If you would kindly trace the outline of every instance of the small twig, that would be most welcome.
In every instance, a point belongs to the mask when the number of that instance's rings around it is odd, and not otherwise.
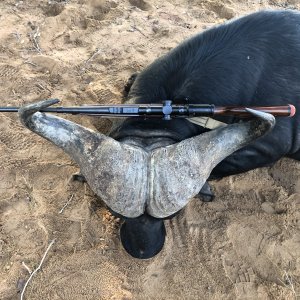
[[[52,92],[47,86],[45,87],[40,83],[36,83],[36,86],[41,89],[45,91],[46,90],[47,90],[51,93]]]
[[[146,37],[146,36],[140,29],[135,26],[137,25],[131,25],[132,29],[137,31],[142,34],[142,35]]]
[[[96,48],[96,49],[89,59],[88,58],[85,62],[85,64],[87,64],[92,60],[93,60],[95,56],[99,54],[102,50],[100,48]]]
[[[136,30],[137,31],[143,35],[143,36],[148,37],[138,28],[137,27],[135,21],[133,21],[133,25],[130,25],[134,32]]]
[[[294,289],[294,285],[291,275],[290,277],[286,271],[284,271],[284,278],[285,282],[283,282],[280,278],[279,280],[285,287],[290,289],[296,298],[297,297],[299,296],[296,292],[295,287]]]
[[[16,31],[17,32],[13,32],[12,35],[16,37],[14,38],[16,38],[18,42],[20,41],[21,37],[20,33]]]
[[[69,199],[58,213],[61,214],[67,206],[71,201],[73,199],[74,195],[73,193]]]
[[[33,66],[38,67],[38,65],[28,60],[23,62],[25,63],[23,64],[29,64]]]
[[[27,270],[29,274],[32,274],[32,272],[30,268],[24,263],[26,262],[22,262],[22,266]]]
[[[32,185],[31,187],[27,180],[25,176],[23,175],[25,174],[21,174],[22,179],[23,178],[25,186],[31,191],[32,191]]]
[[[293,282],[292,281],[292,277],[289,276],[286,271],[284,273],[286,281],[287,281],[288,285],[294,294],[295,295],[296,295],[296,291],[295,291]]]
[[[65,31],[59,34],[50,40],[52,41],[52,42],[59,38],[65,34]]]
[[[23,300],[24,294],[27,287],[30,281],[35,274],[36,273],[40,270],[43,263],[45,259],[47,254],[54,243],[55,241],[55,239],[51,241],[46,250],[38,267],[33,271],[28,279],[25,284],[22,291],[20,300]]]
[[[30,38],[33,43],[35,50],[36,50],[41,53],[42,51],[39,45],[38,40],[40,36],[40,34],[39,27],[36,27],[36,30],[34,32],[29,34]]]
[[[103,50],[99,48],[96,48],[96,49],[90,57],[84,62],[83,62],[81,67],[79,71],[80,76],[81,75],[85,72],[87,67],[88,67],[89,62],[93,60],[95,57],[96,56]]]

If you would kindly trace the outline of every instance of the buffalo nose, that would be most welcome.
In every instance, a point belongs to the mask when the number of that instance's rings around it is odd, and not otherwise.
[[[159,253],[162,249],[164,244],[166,232],[163,220],[154,218],[146,214],[145,214],[137,218],[126,218],[124,222],[121,227],[120,234],[121,242],[123,246],[127,253],[136,258],[143,259],[147,259],[151,258]]]

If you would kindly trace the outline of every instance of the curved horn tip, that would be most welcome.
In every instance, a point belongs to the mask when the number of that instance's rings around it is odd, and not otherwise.
[[[29,104],[23,106],[18,110],[19,116],[23,124],[26,126],[28,125],[28,118],[33,114],[44,108],[48,107],[55,104],[59,103],[61,101],[58,99],[46,99],[48,100],[44,100],[37,102]]]
[[[28,111],[32,112],[33,113],[38,111],[42,109],[58,103],[61,101],[58,99],[46,99],[48,100],[44,100],[37,102],[25,105],[21,107],[20,106],[19,112]]]
[[[276,122],[275,117],[271,114],[264,112],[248,108],[245,108],[246,111],[250,113],[254,116],[270,124],[270,128],[274,127],[274,126]]]

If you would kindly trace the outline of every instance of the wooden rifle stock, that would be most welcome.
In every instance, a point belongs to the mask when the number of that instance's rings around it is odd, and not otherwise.
[[[291,117],[295,115],[296,110],[294,106],[292,105],[288,105],[284,106],[278,106],[258,107],[256,106],[252,107],[248,107],[254,110],[262,111],[268,113],[269,113],[275,116],[287,116]],[[242,107],[236,106],[238,107],[222,106],[217,106],[214,111],[214,115],[233,116],[244,117],[248,117],[249,113],[245,110],[246,107]]]

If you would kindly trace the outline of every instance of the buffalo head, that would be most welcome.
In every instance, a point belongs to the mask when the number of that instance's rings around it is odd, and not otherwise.
[[[230,125],[182,141],[178,143],[148,150],[135,144],[117,141],[112,138],[86,128],[64,119],[38,111],[58,102],[57,100],[47,100],[25,106],[19,110],[19,115],[23,124],[32,131],[45,138],[64,150],[78,164],[90,187],[107,205],[114,212],[124,217],[125,221],[121,229],[121,240],[124,247],[133,257],[146,258],[151,257],[159,252],[163,246],[165,235],[165,230],[162,219],[167,218],[182,209],[192,197],[199,193],[209,176],[213,168],[221,161],[232,153],[269,131],[275,124],[274,116],[264,113],[248,109],[256,118],[250,121]]]

